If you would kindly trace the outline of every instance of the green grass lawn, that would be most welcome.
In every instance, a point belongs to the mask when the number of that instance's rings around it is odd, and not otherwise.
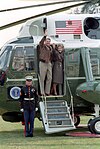
[[[100,149],[100,138],[87,138],[71,137],[63,135],[66,133],[53,134],[51,135],[46,135],[44,132],[44,130],[41,122],[37,119],[35,121],[35,128],[34,137],[32,138],[25,138],[23,132],[24,126],[21,125],[21,123],[13,123],[5,122],[0,118],[0,149]],[[84,123],[86,121],[87,117],[83,117],[82,119],[82,123]]]

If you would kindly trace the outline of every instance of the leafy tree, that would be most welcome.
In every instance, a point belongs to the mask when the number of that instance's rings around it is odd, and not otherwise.
[[[93,13],[96,7],[100,6],[100,0],[90,0],[89,3],[84,5],[81,11],[81,13]]]

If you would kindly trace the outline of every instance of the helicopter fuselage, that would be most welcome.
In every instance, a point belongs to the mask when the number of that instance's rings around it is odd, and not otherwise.
[[[52,43],[63,43],[65,48],[64,61],[64,80],[62,90],[62,94],[63,98],[68,102],[69,106],[71,102],[71,98],[73,95],[74,111],[76,115],[83,114],[87,114],[94,113],[94,105],[96,104],[100,105],[99,96],[100,89],[99,85],[100,75],[100,48],[99,50],[100,44],[100,27],[99,29],[100,24],[99,22],[100,18],[95,15],[87,15],[89,16],[83,15],[59,15],[44,16],[40,18],[29,20],[21,29],[18,37],[8,42],[4,46],[1,50],[0,57],[0,88],[1,92],[0,103],[0,115],[7,113],[7,114],[16,112],[20,113],[19,101],[20,95],[20,90],[23,85],[25,85],[25,75],[33,75],[33,84],[38,90],[40,93],[39,74],[39,70],[38,45],[40,40],[43,36],[45,30],[48,29],[48,36],[50,36]]]

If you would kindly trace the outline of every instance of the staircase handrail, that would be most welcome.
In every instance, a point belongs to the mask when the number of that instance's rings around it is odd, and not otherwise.
[[[70,96],[71,102],[70,103],[70,107],[72,111],[72,119],[74,123],[74,108],[73,101],[73,97],[70,86],[69,87],[69,83],[67,79],[67,84]]]
[[[47,123],[47,107],[46,96],[44,95],[40,97],[42,97],[42,100],[44,104],[44,116],[45,118]],[[39,81],[40,89],[40,93],[41,91],[41,86],[40,75],[38,74]]]

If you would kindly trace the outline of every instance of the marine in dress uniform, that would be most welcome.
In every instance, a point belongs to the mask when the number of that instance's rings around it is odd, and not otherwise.
[[[28,137],[33,137],[34,125],[35,110],[38,102],[38,97],[36,89],[32,86],[32,76],[27,76],[26,79],[26,86],[22,87],[20,95],[21,110],[24,114],[25,128],[25,136]]]

